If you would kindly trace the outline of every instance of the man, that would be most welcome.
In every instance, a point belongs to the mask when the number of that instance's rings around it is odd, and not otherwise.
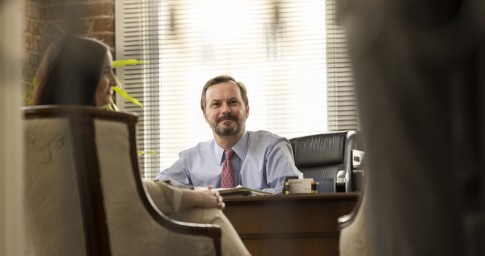
[[[244,186],[276,193],[281,192],[284,185],[285,177],[301,175],[294,163],[291,145],[287,139],[265,131],[246,131],[245,126],[249,113],[249,106],[246,88],[241,82],[237,82],[232,76],[222,75],[210,79],[204,86],[201,97],[201,108],[206,121],[210,126],[213,132],[214,139],[209,141],[199,143],[194,147],[181,152],[177,161],[170,167],[160,172],[156,179],[171,179],[187,185],[196,186],[232,187],[238,185]],[[226,153],[232,155],[226,157]],[[227,157],[228,162],[224,163]]]

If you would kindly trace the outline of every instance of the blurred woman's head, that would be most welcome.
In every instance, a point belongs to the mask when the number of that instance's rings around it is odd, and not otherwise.
[[[62,104],[96,106],[101,107],[109,104],[112,93],[112,88],[116,83],[112,69],[112,57],[109,49],[106,45],[99,41],[94,39],[71,36],[66,36],[49,46],[39,67],[36,76],[35,85],[34,104],[39,105]]]

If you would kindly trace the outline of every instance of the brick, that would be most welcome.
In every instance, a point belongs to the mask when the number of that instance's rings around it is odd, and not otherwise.
[[[92,32],[93,32],[114,31],[115,27],[114,26],[114,19],[112,18],[94,18],[93,21]]]
[[[36,20],[26,20],[24,24],[25,24],[25,28],[26,27],[24,31],[25,31],[34,35],[41,35],[45,33],[46,26],[45,22],[40,21]]]
[[[114,5],[110,3],[90,3],[84,4],[72,4],[60,6],[53,6],[47,7],[45,11],[45,15],[46,19],[53,20],[61,20],[66,18],[75,19],[79,19],[88,17],[103,16],[114,16]]]
[[[25,38],[24,43],[24,49],[29,52],[33,52],[37,51],[37,42],[39,42],[32,37],[34,36],[29,36]]]
[[[28,0],[28,2],[32,3],[45,5],[58,4],[66,4],[68,2],[72,2],[72,0]]]
[[[115,0],[25,0],[23,34],[25,55],[23,69],[23,79],[26,85],[30,84],[45,51],[52,40],[65,32],[67,24],[65,18],[75,19],[77,35],[98,38],[108,45],[114,50],[115,35],[114,14],[115,10],[114,6]],[[72,9],[71,13],[65,12]]]
[[[35,4],[26,4],[24,10],[24,16],[30,18],[39,20],[44,18],[45,16],[44,8],[42,8],[42,6]]]

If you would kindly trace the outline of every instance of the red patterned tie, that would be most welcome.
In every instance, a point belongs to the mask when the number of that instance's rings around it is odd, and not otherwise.
[[[235,187],[235,181],[234,174],[231,162],[231,159],[234,153],[235,152],[231,149],[227,149],[229,150],[225,150],[225,154],[226,158],[223,164],[223,166],[221,176],[221,187],[224,188],[230,188]]]

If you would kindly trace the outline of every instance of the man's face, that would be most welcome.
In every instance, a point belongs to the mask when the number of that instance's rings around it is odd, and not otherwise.
[[[232,136],[238,134],[244,133],[246,120],[249,114],[249,107],[245,105],[242,99],[240,91],[236,83],[232,82],[225,82],[210,86],[206,92],[206,106],[204,112],[205,119],[211,127],[214,133],[220,136]]]

